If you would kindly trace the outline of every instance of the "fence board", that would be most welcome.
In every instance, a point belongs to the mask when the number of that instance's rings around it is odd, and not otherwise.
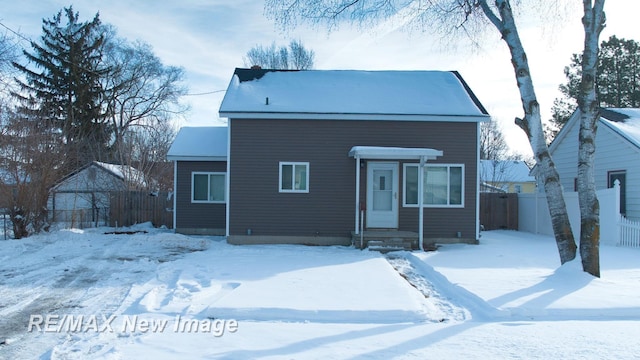
[[[485,230],[507,229],[508,230],[518,230],[518,195],[514,193],[480,193],[480,222]]]
[[[119,191],[110,193],[110,226],[130,226],[136,224],[147,222],[151,222],[155,227],[165,226],[169,228],[173,228],[173,214],[172,212],[173,202],[168,193],[164,192],[157,193],[157,196],[152,196],[149,192],[139,191]]]
[[[620,227],[620,237],[617,245],[621,246],[632,247],[640,247],[640,222],[633,221],[626,218],[623,216],[621,214],[618,223]]]
[[[620,186],[617,182],[613,188],[597,190],[597,196],[599,201],[600,245],[640,247],[640,222],[627,219],[619,213],[620,205]],[[519,194],[519,211],[520,215],[519,224],[522,231],[553,236],[553,231],[545,195],[543,192],[533,194]],[[580,212],[577,192],[565,192],[564,197],[574,237],[579,238],[580,234]]]

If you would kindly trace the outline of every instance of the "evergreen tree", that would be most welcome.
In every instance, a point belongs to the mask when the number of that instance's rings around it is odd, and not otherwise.
[[[26,116],[42,119],[51,125],[51,130],[61,133],[66,150],[68,165],[72,167],[103,157],[109,138],[103,101],[107,90],[102,88],[100,79],[108,72],[108,68],[102,64],[102,49],[105,41],[101,29],[101,23],[98,13],[90,22],[80,22],[78,13],[71,6],[60,11],[51,19],[43,19],[43,33],[40,43],[32,42],[33,52],[23,51],[31,67],[15,63],[13,64],[24,76],[25,81],[17,79],[20,91],[13,94],[22,102],[19,111]]]
[[[640,43],[634,40],[618,39],[615,35],[601,43],[598,62],[597,84],[596,89],[600,106],[621,108],[628,107],[640,107]],[[571,63],[563,70],[568,81],[558,87],[564,96],[555,100],[553,105],[551,122],[559,130],[568,120],[577,107],[576,99],[578,98],[582,73],[582,54],[572,54]]]

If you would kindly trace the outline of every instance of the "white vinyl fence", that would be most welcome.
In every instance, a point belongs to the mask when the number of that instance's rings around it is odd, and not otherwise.
[[[608,189],[598,190],[597,194],[600,206],[600,243],[603,245],[640,247],[640,223],[627,219],[619,213],[620,205],[620,187],[616,181],[615,187]],[[554,236],[545,194],[540,192],[533,194],[518,194],[519,230],[532,233]],[[580,212],[577,192],[568,192],[564,194],[572,230],[577,238],[580,232]]]
[[[621,246],[634,247],[640,247],[640,222],[630,220],[625,218],[624,216],[620,215],[618,220],[619,230],[619,240],[617,245]]]

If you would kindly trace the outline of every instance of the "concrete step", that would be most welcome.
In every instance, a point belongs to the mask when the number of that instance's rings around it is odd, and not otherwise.
[[[383,240],[369,240],[367,243],[367,249],[371,250],[383,252],[396,251],[412,250],[412,246],[411,241],[405,241],[401,239],[387,239]]]
[[[352,239],[355,246],[359,248],[361,243],[363,243],[363,247],[376,249],[381,248],[384,250],[392,249],[393,250],[410,250],[417,248],[418,234],[416,233],[405,231],[366,231],[362,234],[357,235],[352,232]]]

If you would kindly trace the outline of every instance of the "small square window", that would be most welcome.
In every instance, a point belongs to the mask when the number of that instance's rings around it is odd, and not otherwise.
[[[224,203],[226,200],[226,173],[217,173],[195,172],[192,175],[192,203]]]
[[[288,192],[309,193],[309,162],[280,162],[279,167],[279,192]]]

